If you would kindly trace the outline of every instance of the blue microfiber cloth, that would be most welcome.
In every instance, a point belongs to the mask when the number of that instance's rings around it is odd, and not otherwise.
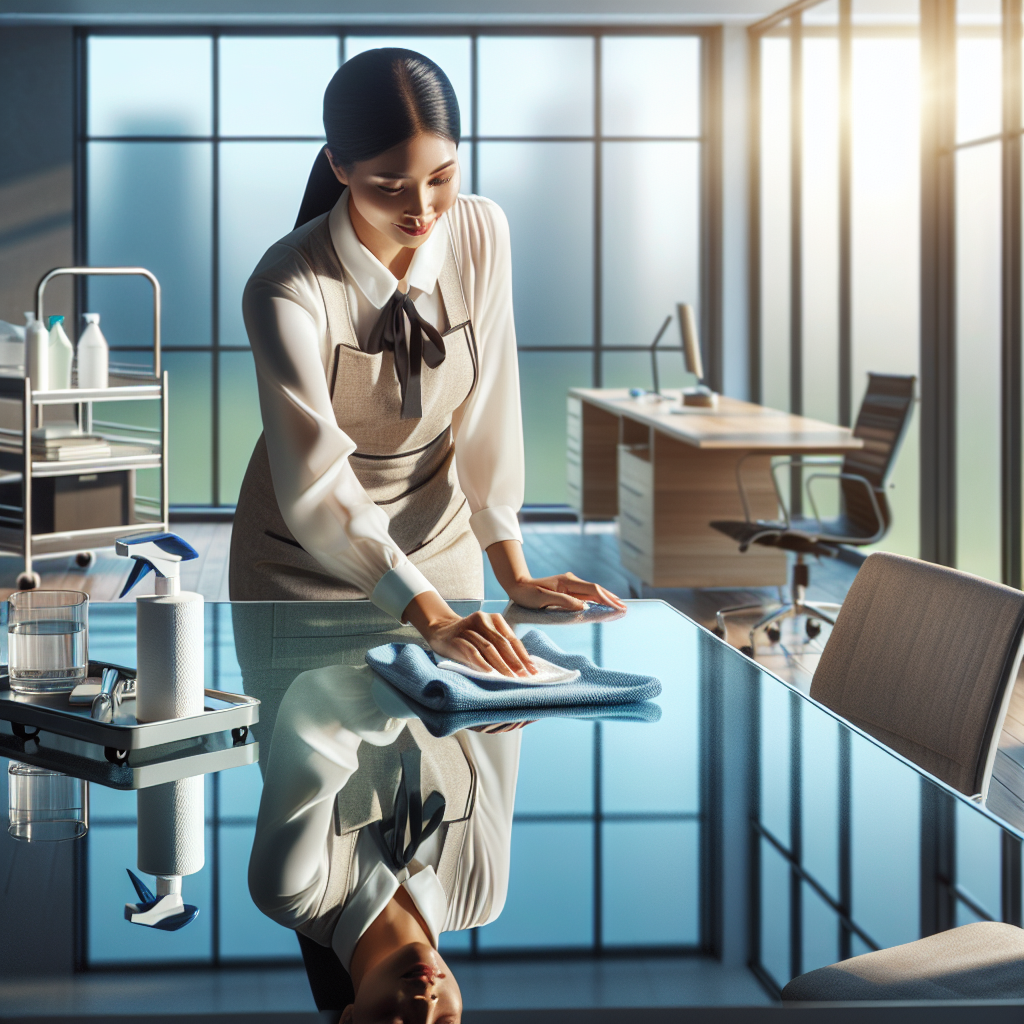
[[[600,669],[587,657],[563,652],[540,630],[532,630],[521,638],[527,652],[563,668],[580,670],[579,680],[558,685],[536,686],[510,678],[501,682],[476,680],[438,667],[434,653],[414,644],[385,644],[367,652],[366,661],[374,671],[418,704],[433,711],[449,713],[491,711],[509,711],[540,708],[631,704],[648,700],[660,694],[662,687],[657,677]]]
[[[489,725],[531,722],[551,718],[612,721],[646,724],[652,724],[661,720],[662,710],[658,704],[648,701],[618,705],[596,705],[538,708],[512,710],[490,709],[449,713],[434,711],[419,704],[378,676],[374,680],[372,693],[380,709],[394,717],[416,716],[433,736],[443,738],[463,730]]]

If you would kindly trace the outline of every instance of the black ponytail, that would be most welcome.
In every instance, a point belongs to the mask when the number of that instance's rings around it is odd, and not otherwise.
[[[345,168],[373,158],[421,133],[433,134],[459,145],[461,131],[459,106],[451,83],[439,66],[421,54],[402,48],[381,48],[363,52],[342,65],[329,83],[324,95],[323,119],[328,148],[335,164]],[[334,175],[325,153],[321,151],[313,165],[295,226],[299,226],[332,209],[344,188]]]

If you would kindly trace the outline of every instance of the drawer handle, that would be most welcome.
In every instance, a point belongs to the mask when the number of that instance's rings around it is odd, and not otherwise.
[[[632,487],[624,481],[620,479],[619,483],[619,487],[636,497],[641,498],[647,497],[643,492]]]
[[[622,510],[621,515],[639,527],[643,527],[647,525],[643,520],[639,519],[628,512]]]
[[[634,552],[639,555],[645,554],[642,549],[625,539],[620,536],[620,542],[626,547],[630,549]]]

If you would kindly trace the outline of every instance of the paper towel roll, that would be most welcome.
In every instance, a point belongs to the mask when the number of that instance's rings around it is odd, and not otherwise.
[[[200,870],[205,862],[204,823],[204,776],[199,776],[140,790],[137,794],[138,826],[138,868],[143,873],[161,876],[180,876],[192,874]]]
[[[136,716],[139,721],[149,722],[201,714],[204,706],[204,600],[200,594],[183,592],[178,594],[141,597],[137,599],[137,679]]]

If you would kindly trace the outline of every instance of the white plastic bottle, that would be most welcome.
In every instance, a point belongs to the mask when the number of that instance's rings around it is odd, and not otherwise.
[[[71,388],[71,374],[74,351],[73,347],[62,326],[65,316],[57,315],[48,317],[50,327],[49,350],[49,390],[59,390]]]
[[[86,326],[78,341],[77,352],[77,365],[78,371],[77,382],[78,388],[99,389],[108,387],[109,365],[109,352],[108,345],[99,327],[99,313],[84,313]]]
[[[33,390],[42,391],[49,390],[49,333],[42,322],[33,318],[26,328],[26,368]]]

